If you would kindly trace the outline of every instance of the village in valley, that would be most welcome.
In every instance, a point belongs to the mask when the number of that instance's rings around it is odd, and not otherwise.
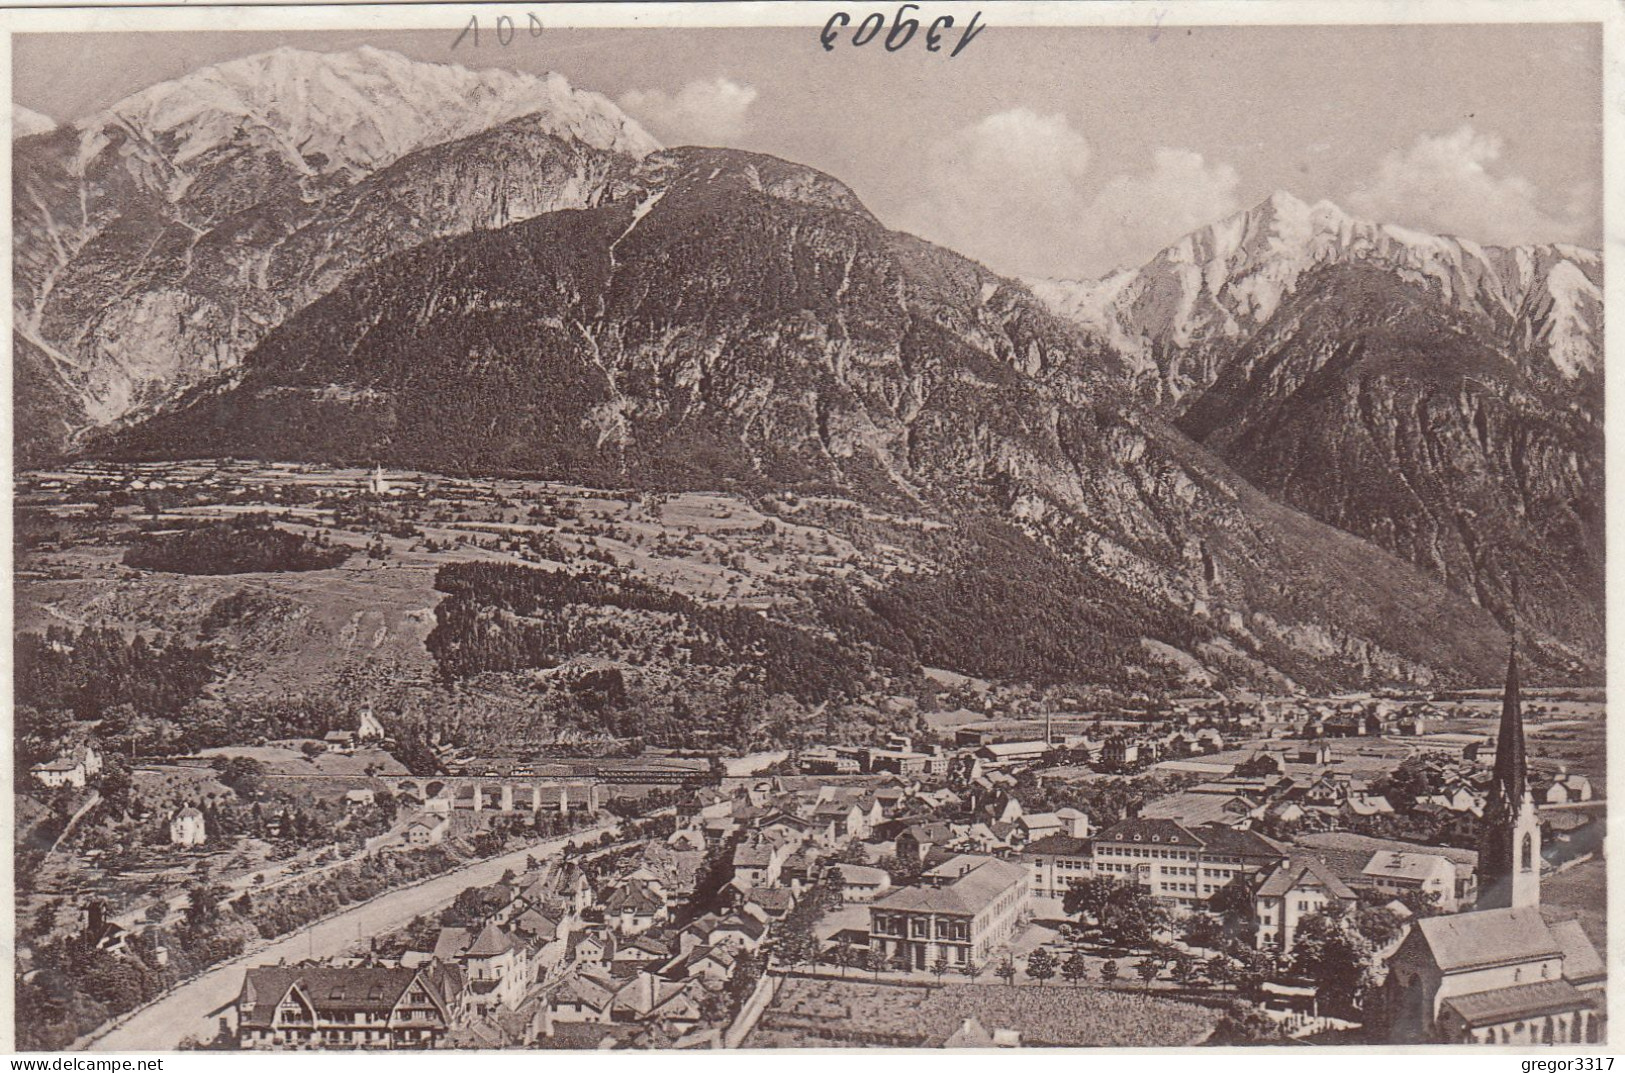
[[[571,724],[508,680],[445,680],[451,647],[429,639],[448,562],[571,564],[589,577],[659,577],[678,590],[769,608],[810,569],[841,579],[910,571],[906,548],[875,533],[927,524],[900,516],[820,529],[837,508],[716,496],[649,497],[361,471],[198,464],[26,474],[19,486],[19,629],[38,628],[18,687],[39,706],[18,712],[19,978],[41,1050],[81,1044],[242,1049],[1170,1046],[1296,1040],[1313,1043],[1584,1043],[1604,1040],[1604,698],[1600,688],[1523,686],[1515,647],[1503,682],[1473,688],[1274,693],[1214,683],[1136,693],[1039,692],[930,668],[930,697],[870,697],[866,716],[819,706],[811,729],[778,742],[766,731],[674,728],[659,743]],[[214,536],[237,524],[275,568],[184,572],[163,556],[214,554]],[[567,681],[571,719],[620,704],[620,674],[592,664]],[[316,700],[289,690],[286,669],[321,648],[335,687]],[[552,738],[532,742],[500,720],[542,711]],[[221,676],[209,639],[232,638],[244,657]],[[310,577],[354,605],[309,605]],[[199,977],[224,964],[230,984],[205,996]],[[478,700],[498,717],[436,718]],[[187,996],[189,1021],[162,1006]]]

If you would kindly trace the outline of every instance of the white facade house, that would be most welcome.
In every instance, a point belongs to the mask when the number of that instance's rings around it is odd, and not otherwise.
[[[179,811],[171,821],[169,828],[170,840],[172,844],[187,847],[203,846],[208,840],[204,815],[196,807],[187,806]]]

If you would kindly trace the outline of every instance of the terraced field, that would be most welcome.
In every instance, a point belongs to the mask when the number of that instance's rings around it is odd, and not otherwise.
[[[1091,987],[950,983],[936,987],[902,986],[825,979],[793,978],[785,980],[772,1004],[745,1043],[746,1048],[879,1046],[886,1047],[940,1046],[972,1016],[988,1031],[1003,1029],[1019,1032],[1023,1046],[1112,1047],[1187,1046],[1199,1043],[1211,1032],[1219,1012],[1207,1007],[1123,991]]]

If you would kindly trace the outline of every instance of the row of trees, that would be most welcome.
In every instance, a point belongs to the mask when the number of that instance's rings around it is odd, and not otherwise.
[[[139,569],[196,575],[216,575],[259,572],[284,572],[329,569],[342,563],[350,556],[350,548],[330,546],[323,537],[316,540],[276,527],[266,514],[248,514],[229,521],[215,522],[181,530],[146,535],[125,552],[124,565]]]

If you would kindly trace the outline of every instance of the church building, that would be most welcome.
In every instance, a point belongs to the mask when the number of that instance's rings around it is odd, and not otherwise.
[[[1390,959],[1383,1002],[1391,1043],[1473,1043],[1511,1045],[1590,1043],[1603,1041],[1605,965],[1577,921],[1548,924],[1540,910],[1540,834],[1533,798],[1528,783],[1515,648],[1509,661],[1492,782],[1485,810],[1480,859],[1480,895],[1475,911],[1419,919]]]

